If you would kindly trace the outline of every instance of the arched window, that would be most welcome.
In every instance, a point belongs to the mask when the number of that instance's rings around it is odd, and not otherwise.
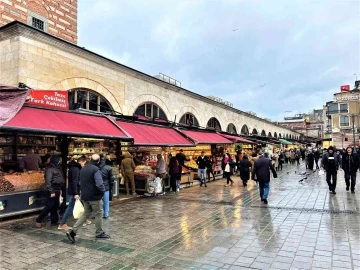
[[[231,134],[237,134],[237,132],[236,128],[234,124],[230,123],[227,127],[227,130],[226,131]]]
[[[77,88],[75,89],[71,89],[69,92],[69,104],[73,104],[73,108],[80,108],[98,112],[111,113],[117,113],[113,111],[112,107],[108,101],[102,96],[96,92],[88,89],[81,88]]]
[[[279,134],[279,138],[282,138],[282,136],[280,132]]]
[[[286,133],[286,139],[290,138],[289,137],[288,133],[287,135]]]
[[[252,132],[252,135],[258,135],[258,131],[254,128]]]
[[[261,135],[262,136],[266,136],[266,134],[265,130],[262,130]]]
[[[277,138],[277,134],[278,133],[274,132],[274,137]]]
[[[272,137],[272,135],[270,131],[268,134],[268,137]]]
[[[148,117],[146,118],[157,118],[167,120],[167,118],[164,112],[158,105],[154,103],[149,102],[141,105],[137,108],[134,114],[135,115]]]
[[[243,125],[241,129],[241,134],[245,135],[249,135],[249,130],[247,126],[248,125]]]
[[[197,119],[193,114],[189,113],[185,113],[181,118],[179,122],[182,124],[190,126],[199,126],[199,123]]]
[[[207,128],[218,130],[221,130],[221,126],[219,121],[214,117],[213,117],[211,118],[210,118],[207,124]]]

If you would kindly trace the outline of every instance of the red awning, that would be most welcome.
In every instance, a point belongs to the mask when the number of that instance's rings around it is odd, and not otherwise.
[[[233,143],[233,142],[225,138],[217,133],[209,132],[198,131],[188,130],[181,130],[181,132],[182,132],[188,136],[190,138],[200,144],[229,144]]]
[[[130,139],[116,124],[106,117],[102,116],[84,114],[65,111],[60,111],[30,107],[23,107],[12,119],[5,124],[2,128],[34,132],[39,132],[47,134],[58,134],[103,138],[126,139]]]
[[[182,134],[176,130],[172,128],[155,125],[122,121],[117,121],[117,124],[134,139],[134,145],[155,146],[194,146],[194,143],[187,138]]]
[[[220,133],[220,135],[234,142],[237,142],[246,143],[252,144],[255,143],[242,137],[233,135],[223,134]]]

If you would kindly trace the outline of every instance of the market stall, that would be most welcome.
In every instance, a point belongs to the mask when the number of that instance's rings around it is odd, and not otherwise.
[[[168,157],[170,153],[177,154],[172,151],[173,147],[187,148],[196,144],[177,130],[170,127],[154,124],[138,122],[132,122],[118,119],[117,124],[134,139],[133,145],[122,146],[123,151],[129,151],[130,153],[135,154],[138,165],[135,172],[135,181],[136,191],[144,192],[148,191],[148,182],[153,179],[155,175],[155,171],[151,169],[157,162],[157,155],[161,154],[167,165],[168,163]],[[164,189],[170,189],[170,181],[168,175],[164,179]],[[185,168],[182,174],[185,177],[182,179],[189,179],[188,175],[189,173]],[[125,190],[124,185],[120,189]]]
[[[242,152],[242,151],[249,155],[251,155],[253,151],[254,142],[240,136],[235,135],[223,134],[221,133],[220,135],[233,142],[235,144],[229,145],[229,146],[226,150],[226,152],[232,154],[230,155],[234,155],[238,153],[236,152]]]
[[[0,176],[0,217],[26,213],[41,209],[45,200],[43,193],[44,183],[44,169],[48,157],[54,154],[61,155],[63,172],[66,176],[67,168],[67,160],[72,157],[76,159],[84,154],[88,158],[95,153],[107,155],[114,161],[114,174],[118,177],[117,157],[119,156],[119,150],[120,140],[132,140],[115,123],[108,118],[103,116],[32,107],[25,105],[13,118],[0,128],[0,165],[1,169]],[[29,170],[22,162],[24,157],[30,154],[40,157],[38,168]]]

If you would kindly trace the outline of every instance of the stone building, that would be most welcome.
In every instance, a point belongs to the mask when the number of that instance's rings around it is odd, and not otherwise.
[[[17,85],[21,82],[34,89],[42,89],[65,90],[70,91],[74,102],[85,96],[84,109],[99,111],[112,110],[127,115],[136,115],[151,118],[164,118],[172,121],[176,120],[185,124],[191,122],[196,125],[239,134],[256,134],[266,136],[300,139],[301,134],[295,131],[205,97],[158,78],[146,74],[103,57],[97,54],[55,37],[43,31],[19,22],[13,22],[0,28],[0,83],[10,85]]]
[[[77,44],[77,0],[4,0],[0,0],[0,27],[16,20],[24,23],[57,37],[72,43]]]

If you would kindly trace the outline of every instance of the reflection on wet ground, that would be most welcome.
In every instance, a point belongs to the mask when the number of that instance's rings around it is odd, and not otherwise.
[[[235,186],[231,188],[224,187],[225,179],[210,183],[207,188],[196,186],[186,189],[179,193],[153,198],[141,198],[115,205],[111,208],[111,217],[104,222],[105,228],[111,235],[111,239],[107,241],[93,239],[94,225],[86,226],[79,234],[79,239],[76,245],[69,244],[63,232],[49,227],[39,230],[32,229],[30,225],[22,226],[12,226],[0,230],[0,269],[157,269],[360,269],[360,204],[359,193],[353,194],[345,191],[343,172],[339,172],[337,194],[329,194],[324,176],[308,171],[307,180],[304,175],[305,167],[288,167],[271,182],[271,190],[268,206],[261,203],[255,183],[251,181],[247,188],[240,186],[239,176],[232,176],[237,180]]]

